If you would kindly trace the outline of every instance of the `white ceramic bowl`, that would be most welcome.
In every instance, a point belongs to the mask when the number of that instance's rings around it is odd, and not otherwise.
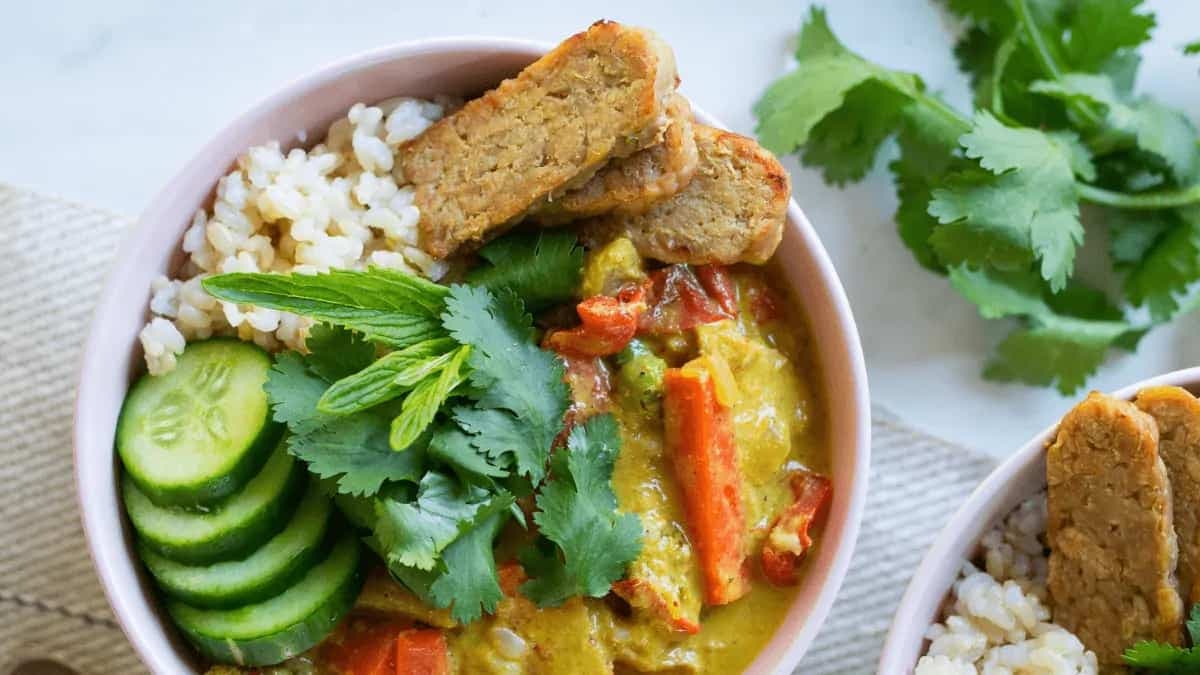
[[[914,575],[897,609],[882,652],[878,673],[885,675],[911,673],[927,644],[924,635],[929,626],[938,618],[964,561],[974,557],[978,551],[980,538],[1024,500],[1046,488],[1045,446],[1053,439],[1057,423],[1040,433],[992,472],[968,498],[938,535]],[[1116,398],[1132,400],[1142,388],[1165,385],[1176,385],[1200,394],[1200,367],[1172,372],[1130,385],[1112,393]]]
[[[244,114],[218,134],[161,191],[120,248],[96,312],[86,347],[76,406],[75,457],[80,508],[94,563],[119,623],[147,665],[157,673],[195,673],[198,661],[165,619],[130,547],[131,535],[118,498],[113,440],[117,414],[131,379],[142,367],[136,335],[145,322],[149,283],[157,275],[171,271],[180,263],[179,241],[195,210],[209,203],[217,181],[247,148],[276,138],[284,145],[302,145],[298,138],[316,139],[356,101],[373,102],[399,95],[475,94],[510,76],[546,51],[548,45],[491,38],[459,38],[420,41],[362,53],[294,81]],[[869,465],[869,406],[866,376],[858,335],[842,286],[815,232],[794,201],[789,205],[789,221],[777,258],[812,324],[830,416],[829,436],[832,441],[834,496],[823,544],[785,623],[751,668],[753,672],[790,672],[811,642],[830,607],[848,566],[863,509]],[[695,108],[697,118],[712,125],[717,122]]]

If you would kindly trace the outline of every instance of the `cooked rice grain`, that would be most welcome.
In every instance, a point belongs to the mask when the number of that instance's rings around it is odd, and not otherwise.
[[[1086,650],[1077,637],[1051,622],[1051,608],[1047,605],[1046,576],[1048,562],[1044,540],[1046,517],[1046,497],[1043,493],[1025,501],[981,539],[983,571],[966,562],[952,590],[953,605],[944,621],[931,626],[926,635],[930,642],[927,652],[918,662],[914,675],[1094,675],[1098,672],[1095,654]]]
[[[310,149],[293,149],[285,154],[277,141],[251,148],[238,160],[236,168],[218,182],[213,208],[197,212],[181,243],[187,258],[177,278],[158,277],[151,285],[150,320],[139,335],[150,374],[171,371],[186,342],[216,335],[235,335],[268,349],[287,348],[302,350],[311,321],[285,312],[217,301],[205,292],[199,282],[210,274],[237,272],[315,273],[334,268],[360,269],[371,265],[396,269],[436,279],[446,272],[445,266],[417,248],[419,211],[413,204],[413,191],[393,172],[397,148],[443,116],[448,103],[397,97],[374,106],[355,104],[344,118],[332,123],[324,141]]]

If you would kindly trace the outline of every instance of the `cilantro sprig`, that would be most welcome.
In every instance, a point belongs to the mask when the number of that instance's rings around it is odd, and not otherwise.
[[[1149,39],[1156,20],[1135,0],[950,0],[947,4],[966,24],[954,54],[973,84],[975,111],[964,115],[927,90],[918,75],[889,69],[858,56],[837,41],[821,8],[814,8],[801,29],[796,50],[796,69],[772,83],[755,106],[760,140],[778,154],[798,153],[803,163],[821,170],[827,182],[837,185],[863,178],[888,138],[898,140],[899,155],[890,165],[900,203],[895,217],[900,237],[921,266],[949,278],[953,287],[978,307],[983,318],[1012,318],[1018,322],[984,372],[987,377],[1049,386],[1068,394],[1082,386],[1113,349],[1132,349],[1146,331],[1200,305],[1200,139],[1188,116],[1134,91],[1139,46]],[[1096,290],[1084,290],[1075,278],[1075,258],[1087,232],[1080,216],[1083,201],[1111,225],[1113,274],[1122,280],[1123,300],[1117,305]],[[1041,300],[1012,306],[998,300],[1013,294]],[[965,280],[986,280],[986,293]]]
[[[1192,607],[1186,626],[1193,647],[1187,648],[1151,641],[1142,640],[1126,650],[1123,656],[1126,664],[1143,671],[1173,675],[1190,675],[1200,672],[1200,648],[1194,645],[1200,645],[1200,603]]]
[[[559,357],[539,348],[525,297],[537,308],[573,297],[581,275],[582,251],[570,232],[534,236],[518,234],[493,242],[481,254],[489,263],[465,285],[441,286],[386,270],[340,271],[317,275],[230,274],[207,278],[205,288],[219,300],[274,308],[321,320],[307,339],[307,355],[288,351],[278,356],[265,385],[276,420],[288,425],[288,449],[321,478],[354,523],[372,531],[366,542],[382,557],[395,577],[435,607],[449,607],[454,618],[467,623],[494,609],[501,595],[493,550],[495,539],[512,518],[526,526],[515,497],[532,495],[540,537],[521,557],[531,578],[527,595],[541,604],[556,604],[573,595],[603,596],[641,549],[641,525],[636,515],[619,513],[610,480],[620,440],[615,419],[602,415],[569,432],[566,447],[554,449],[570,402]]]

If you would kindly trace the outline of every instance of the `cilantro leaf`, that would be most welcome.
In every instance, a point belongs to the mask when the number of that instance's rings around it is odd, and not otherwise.
[[[480,450],[472,441],[472,437],[453,425],[443,425],[434,432],[427,451],[430,458],[445,464],[450,468],[465,482],[475,481],[482,477],[503,478],[509,475],[507,467],[497,463]]]
[[[444,572],[430,584],[429,594],[436,607],[451,607],[451,616],[464,624],[478,619],[484,612],[494,612],[498,603],[503,596],[499,583],[493,549],[493,543],[507,517],[501,512],[493,512],[450,544],[443,553]]]
[[[462,371],[468,356],[471,352],[470,347],[464,346],[452,353],[451,357],[439,371],[431,374],[416,385],[403,402],[400,414],[393,419],[391,427],[390,445],[394,450],[401,451],[413,444],[427,429],[440,409],[457,387],[465,382],[466,378]]]
[[[479,394],[475,407],[481,410],[502,411],[515,417],[520,429],[520,447],[514,450],[518,471],[538,482],[544,474],[544,466],[556,437],[561,429],[569,398],[567,387],[563,380],[563,365],[556,355],[541,349],[535,344],[531,317],[526,314],[519,298],[506,288],[494,293],[485,288],[458,285],[451,288],[443,320],[445,327],[459,343],[472,347],[467,362],[471,369],[469,377],[472,386]]]
[[[1168,321],[1178,313],[1181,307],[1180,298],[1200,280],[1200,208],[1177,212],[1176,222],[1166,230],[1131,269],[1125,281],[1125,294],[1135,306],[1148,305],[1152,319],[1159,322]]]
[[[1114,211],[1108,215],[1109,237],[1109,254],[1116,268],[1127,269],[1139,263],[1164,233],[1177,223],[1177,217],[1174,211]]]
[[[975,304],[984,318],[1020,317],[1023,323],[999,344],[995,356],[983,372],[987,378],[1005,381],[1017,381],[1045,386],[1056,385],[1061,393],[1070,394],[1077,390],[1103,361],[1108,349],[1119,345],[1136,329],[1117,317],[1120,313],[1090,289],[1073,288],[1057,295],[1050,295],[1044,283],[1033,274],[1022,272],[1003,273],[958,267],[950,270],[950,282],[962,295]]]
[[[900,108],[924,89],[921,81],[914,75],[885,69],[863,59],[842,46],[829,28],[824,10],[814,6],[800,32],[796,53],[797,68],[772,84],[755,105],[754,112],[758,119],[756,132],[764,146],[778,154],[788,154],[811,142],[802,159],[807,163],[822,166],[828,181],[837,183],[860,177],[872,165],[879,145],[900,123]]]
[[[1092,72],[1097,71],[1116,54],[1123,49],[1135,48],[1150,39],[1150,34],[1156,23],[1154,15],[1138,13],[1143,0],[1077,0],[1068,24],[1064,44],[1064,57],[1075,69]]]
[[[1071,133],[1046,134],[1029,128],[1008,128],[986,111],[976,114],[974,129],[960,140],[967,156],[977,160],[985,171],[967,170],[951,174],[942,188],[934,190],[928,211],[941,223],[959,225],[945,235],[935,232],[932,241],[940,259],[946,263],[996,264],[1003,269],[1012,269],[1025,261],[1019,253],[1025,251],[1040,262],[1040,272],[1056,291],[1064,287],[1074,268],[1075,249],[1082,243],[1083,235],[1073,175],[1094,173],[1086,153]]]
[[[942,176],[953,167],[962,168],[963,160],[955,155],[958,134],[956,129],[948,127],[942,118],[926,115],[921,107],[912,106],[905,111],[906,120],[898,136],[899,156],[889,164],[899,201],[895,218],[901,239],[922,266],[936,273],[944,273],[944,267],[932,246],[930,239],[938,223],[927,211],[929,201]]]
[[[617,421],[610,415],[598,415],[573,428],[568,436],[566,447],[552,457],[552,479],[545,484],[536,499],[538,511],[533,515],[543,537],[559,546],[562,558],[550,560],[530,555],[529,559],[534,563],[530,580],[521,591],[541,605],[553,605],[572,595],[602,596],[608,593],[612,583],[624,575],[626,567],[641,550],[642,526],[636,514],[617,512],[617,501],[611,485],[612,470],[621,444]]]
[[[1171,675],[1185,675],[1200,672],[1200,648],[1187,648],[1151,641],[1144,640],[1138,642],[1124,652],[1123,657],[1126,664],[1143,670],[1167,673]],[[1195,608],[1193,608],[1193,617],[1195,617]]]
[[[388,441],[390,425],[387,417],[375,411],[367,411],[337,418],[308,433],[289,437],[288,448],[290,453],[306,462],[310,471],[324,478],[336,477],[338,490],[349,495],[368,496],[377,493],[386,481],[417,482],[425,468],[424,444],[416,443],[404,452],[394,452]]]
[[[456,344],[451,338],[440,338],[420,342],[400,350],[391,352],[351,374],[342,375],[321,397],[317,407],[323,412],[334,414],[348,414],[369,408],[397,397],[411,390],[417,383],[446,366],[454,356]]]
[[[1200,644],[1200,603],[1193,605],[1190,612],[1189,617],[1185,623],[1190,640],[1193,645]]]
[[[493,492],[475,485],[463,484],[441,472],[429,471],[421,479],[415,499],[407,501],[391,496],[377,499],[375,505],[376,515],[375,536],[388,562],[425,570],[433,569],[442,551],[462,534],[486,518],[507,509],[513,498],[505,492]]]
[[[321,323],[312,327],[306,339],[306,348],[309,354],[306,360],[309,367],[318,375],[327,381],[334,381],[357,372],[370,365],[375,358],[375,347],[356,333],[345,328]]]
[[[375,410],[347,416],[326,415],[317,410],[317,404],[329,384],[310,369],[305,358],[294,352],[284,352],[279,355],[268,374],[268,381],[264,386],[272,405],[274,418],[287,425],[291,435],[287,439],[289,452],[307,463],[310,471],[324,478],[337,478],[338,489],[349,494],[368,495],[376,493],[385,481],[414,481],[420,477],[424,464],[423,452],[419,446],[405,453],[394,453],[388,444],[389,426],[388,418]]]
[[[1069,73],[1053,81],[1040,81],[1033,83],[1031,89],[1036,92],[1068,100],[1083,100],[1107,109],[1107,127],[1114,133],[1125,135],[1135,140],[1137,147],[1162,159],[1179,182],[1186,183],[1192,180],[1200,169],[1200,148],[1197,144],[1197,132],[1187,116],[1178,111],[1169,109],[1149,98],[1127,101],[1118,94],[1112,79],[1106,76],[1078,73]]]
[[[399,348],[425,340],[445,336],[438,319],[449,289],[415,276],[381,268],[372,268],[368,271],[335,270],[315,275],[255,273],[235,273],[212,276],[204,279],[203,286],[209,294],[220,300],[290,312],[358,331],[366,338]]]
[[[539,230],[531,232],[514,232],[490,242],[477,252],[485,262],[472,270],[465,279],[469,284],[485,287],[495,292],[502,288],[508,288],[523,300],[530,311],[537,311],[574,298],[580,285],[585,251],[578,244],[576,235],[570,230]]]
[[[1183,49],[1184,54],[1189,55],[1200,54],[1200,39],[1184,46]]]

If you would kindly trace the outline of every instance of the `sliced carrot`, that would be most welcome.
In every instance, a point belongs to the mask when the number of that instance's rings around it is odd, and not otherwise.
[[[700,563],[706,605],[719,605],[734,601],[749,592],[749,575],[746,561],[744,516],[742,504],[742,480],[736,458],[730,411],[719,403],[713,379],[703,368],[686,367],[681,369],[668,369],[665,376],[663,407],[666,446],[683,493],[687,528]]]
[[[581,322],[576,328],[549,331],[544,341],[545,347],[565,356],[587,358],[613,355],[624,349],[636,334],[640,317],[646,309],[645,288],[640,285],[628,285],[619,292],[617,297],[595,296],[581,302],[575,307]]]
[[[399,632],[395,642],[395,675],[448,675],[450,671],[447,642],[442,631],[434,629],[412,629]]]
[[[713,264],[700,266],[695,268],[696,275],[704,289],[711,298],[716,301],[722,310],[731,317],[737,317],[739,312],[736,287],[730,275],[726,266]]]
[[[791,476],[790,481],[794,499],[773,523],[762,549],[761,558],[764,575],[772,584],[783,586],[796,584],[799,579],[799,566],[813,543],[808,531],[831,495],[831,483],[826,477],[807,471],[798,471]]]
[[[697,618],[685,616],[677,600],[672,602],[663,591],[644,579],[624,579],[613,584],[612,591],[627,602],[633,607],[646,610],[652,615],[664,621],[671,630],[688,634],[695,634],[701,630]]]
[[[397,633],[402,630],[401,625],[391,622],[369,621],[355,618],[344,623],[321,647],[323,657],[334,671],[342,675],[392,675],[396,672],[395,649]]]

